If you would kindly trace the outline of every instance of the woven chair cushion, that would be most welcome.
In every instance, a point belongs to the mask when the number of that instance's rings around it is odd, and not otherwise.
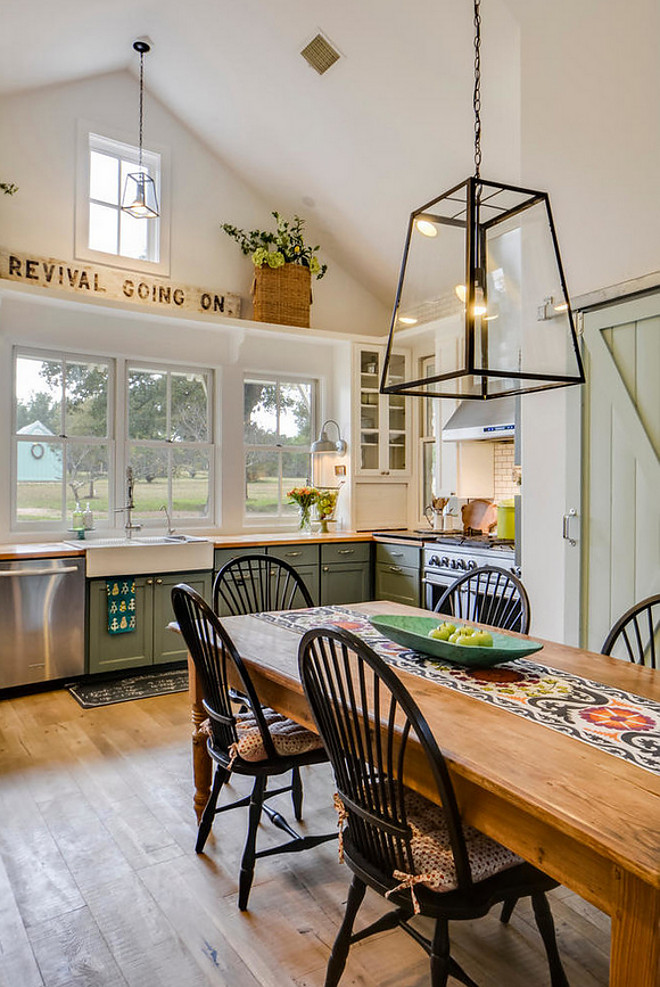
[[[324,747],[321,738],[294,721],[267,707],[263,707],[262,712],[265,719],[277,754],[284,757],[299,755]],[[266,760],[267,756],[253,711],[248,711],[236,715],[236,727],[239,739],[232,751],[243,760],[251,763]],[[206,719],[199,729],[212,737],[211,721]]]
[[[411,841],[412,855],[417,878],[414,883],[420,883],[436,891],[447,892],[457,888],[457,878],[446,819],[443,809],[415,792],[408,791],[405,799],[407,819],[413,833]],[[475,883],[522,863],[522,859],[508,849],[471,826],[463,827],[472,877]]]

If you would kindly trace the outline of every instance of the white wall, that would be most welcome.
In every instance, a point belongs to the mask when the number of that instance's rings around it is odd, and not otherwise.
[[[243,526],[244,480],[243,445],[243,378],[245,373],[278,372],[317,378],[320,383],[320,415],[338,419],[345,434],[349,434],[350,420],[349,377],[345,371],[350,361],[351,339],[329,338],[302,330],[279,331],[237,324],[203,322],[143,314],[53,298],[35,288],[21,290],[8,287],[0,291],[0,422],[9,423],[12,417],[12,346],[17,345],[87,354],[129,358],[212,368],[216,373],[218,398],[215,409],[216,440],[218,450],[216,480],[216,524],[223,532],[239,532]],[[10,429],[8,425],[0,430],[0,541],[10,540]],[[38,536],[39,540],[63,537],[61,528]]]
[[[0,103],[0,142],[2,146],[2,180],[12,180],[21,187],[17,196],[0,200],[0,246],[68,260],[74,258],[74,202],[78,119],[90,121],[101,134],[118,131],[134,144],[137,140],[137,83],[128,72],[120,72],[1,98]],[[251,319],[249,293],[253,265],[220,229],[222,221],[249,228],[271,228],[270,211],[278,206],[269,200],[267,188],[256,194],[148,92],[145,104],[145,147],[151,142],[171,149],[171,277],[182,282],[244,295],[244,314]],[[323,280],[313,282],[312,326],[324,329],[379,334],[387,332],[390,313],[325,251],[329,270]]]
[[[549,191],[569,290],[573,297],[660,270],[660,198],[657,185],[660,172],[660,119],[656,101],[660,90],[659,9],[656,0],[556,0],[551,6],[538,0],[506,0],[521,23],[521,88],[522,180],[527,186]],[[533,634],[562,640],[566,618],[565,543],[562,539],[562,514],[576,503],[569,502],[576,478],[566,472],[566,438],[579,424],[567,409],[568,394],[564,389],[523,398],[523,577],[533,603]]]

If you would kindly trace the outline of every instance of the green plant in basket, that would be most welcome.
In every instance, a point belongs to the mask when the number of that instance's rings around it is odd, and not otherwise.
[[[276,269],[287,263],[298,264],[309,268],[312,276],[321,279],[327,271],[327,264],[321,264],[316,256],[319,246],[311,247],[304,242],[303,234],[305,221],[296,215],[292,221],[286,220],[276,210],[272,214],[276,221],[276,232],[254,230],[247,232],[227,223],[222,224],[222,230],[237,242],[245,255],[250,255],[254,265],[259,268],[265,266]]]

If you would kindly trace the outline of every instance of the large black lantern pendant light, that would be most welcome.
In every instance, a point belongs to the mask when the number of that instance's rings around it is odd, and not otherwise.
[[[124,187],[121,210],[136,218],[157,218],[159,214],[155,184],[153,179],[143,167],[143,107],[144,85],[144,55],[150,51],[150,45],[144,41],[136,40],[132,48],[140,54],[139,122],[139,148],[138,171],[127,175]]]
[[[474,175],[411,213],[380,387],[381,392],[446,398],[485,399],[583,383],[584,375],[548,194],[481,179],[480,52],[480,0],[474,0]],[[401,377],[401,361],[390,361],[393,346],[404,345],[413,353],[410,376]],[[422,357],[424,361],[428,376],[421,376]]]

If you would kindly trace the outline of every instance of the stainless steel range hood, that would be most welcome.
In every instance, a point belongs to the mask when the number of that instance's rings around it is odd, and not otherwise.
[[[495,441],[509,438],[513,439],[515,435],[515,396],[509,396],[487,401],[462,401],[447,422],[442,431],[442,441],[488,440]]]

